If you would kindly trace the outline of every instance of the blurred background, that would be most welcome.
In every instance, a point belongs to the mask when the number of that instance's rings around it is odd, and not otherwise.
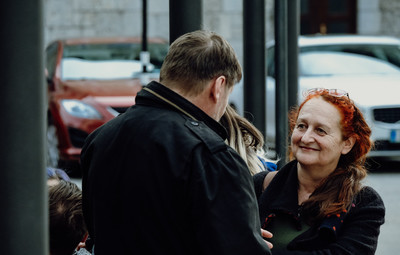
[[[0,138],[4,148],[0,155],[0,200],[4,212],[0,222],[0,240],[8,254],[23,254],[27,246],[35,254],[45,254],[37,250],[46,250],[47,192],[45,188],[45,166],[61,167],[73,176],[76,183],[80,185],[79,154],[85,138],[96,128],[121,113],[134,102],[135,95],[147,81],[158,78],[158,72],[172,37],[171,20],[177,22],[170,10],[179,9],[172,4],[184,4],[188,14],[201,5],[199,16],[192,16],[199,21],[198,27],[215,31],[228,40],[235,50],[244,69],[244,79],[235,87],[229,103],[249,119],[265,134],[270,156],[285,158],[287,127],[285,127],[287,109],[301,99],[302,91],[308,88],[324,86],[345,89],[361,108],[373,130],[373,138],[377,145],[368,162],[370,174],[366,181],[380,193],[387,207],[387,215],[378,246],[377,255],[397,254],[397,236],[400,236],[400,221],[398,217],[400,184],[400,0],[276,0],[254,1],[263,4],[261,10],[248,5],[248,0],[202,0],[196,1],[138,0],[39,0],[27,2],[21,0],[5,4],[0,9],[2,41],[0,47],[5,57],[0,63],[2,88],[0,104],[3,118],[0,127]],[[26,225],[38,235],[27,234]],[[262,46],[252,52],[253,42]],[[287,3],[286,12],[282,15],[282,3]],[[249,83],[258,90],[249,92]],[[280,100],[282,94],[293,99]],[[286,64],[284,73],[279,63]],[[259,24],[253,20],[249,22],[253,18],[260,18]],[[25,247],[17,244],[24,239]],[[257,57],[262,62],[252,63]]]

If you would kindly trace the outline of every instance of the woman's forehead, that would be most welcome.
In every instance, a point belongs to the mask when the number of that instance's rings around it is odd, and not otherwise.
[[[310,119],[318,119],[321,121],[326,121],[340,123],[341,119],[341,115],[338,109],[332,104],[326,101],[319,97],[315,98],[313,98],[306,102],[300,110],[298,118],[301,119],[305,118]]]

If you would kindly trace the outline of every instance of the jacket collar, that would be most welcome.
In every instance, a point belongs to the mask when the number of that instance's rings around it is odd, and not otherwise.
[[[259,199],[260,220],[262,224],[270,219],[267,218],[271,217],[271,213],[278,212],[286,213],[292,215],[295,219],[299,219],[298,210],[298,186],[297,161],[295,160],[285,165],[275,176],[267,188],[267,192],[263,192]],[[321,223],[317,226],[317,233],[324,236],[328,239],[335,240],[337,233],[341,227],[347,213],[348,212],[342,212],[341,214],[329,216],[323,219]],[[305,235],[301,234],[300,238]],[[313,236],[314,239],[317,236]]]
[[[227,132],[225,128],[220,124],[196,106],[186,99],[160,83],[153,81],[144,87],[155,93],[162,96],[163,100],[150,92],[143,89],[139,91],[136,97],[136,105],[150,105],[163,108],[182,113],[183,112],[177,108],[180,108],[187,113],[196,120],[204,122],[205,124],[220,136],[223,140],[227,139]],[[172,102],[177,106],[174,106],[167,102],[168,101]],[[184,115],[188,116],[187,114]]]

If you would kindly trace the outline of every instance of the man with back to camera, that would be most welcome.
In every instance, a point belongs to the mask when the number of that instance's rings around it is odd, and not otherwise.
[[[226,131],[218,122],[225,111],[233,85],[240,81],[242,74],[241,68],[234,51],[227,41],[213,32],[200,30],[182,35],[172,43],[160,71],[160,83],[152,81],[137,94],[136,103],[125,112],[96,130],[87,139],[81,155],[83,175],[83,208],[90,235],[94,240],[95,255],[112,254],[231,254],[271,254],[268,246],[262,238],[256,200],[251,177],[245,163],[237,153],[223,141],[228,137]]]

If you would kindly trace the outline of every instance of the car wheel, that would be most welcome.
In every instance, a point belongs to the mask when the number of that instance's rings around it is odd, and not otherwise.
[[[50,124],[47,128],[47,166],[56,168],[58,167],[59,159],[58,140],[56,129],[55,125]]]

